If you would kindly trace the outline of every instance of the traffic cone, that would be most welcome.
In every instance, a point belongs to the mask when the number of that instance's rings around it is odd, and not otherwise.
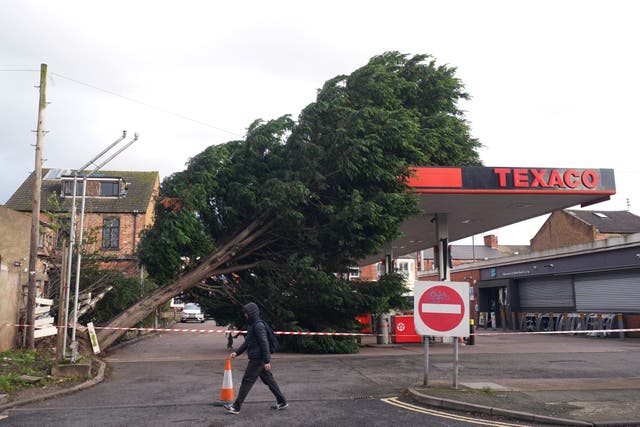
[[[230,402],[234,400],[234,393],[232,377],[231,359],[227,357],[226,361],[222,387],[220,395],[220,401],[225,403]]]

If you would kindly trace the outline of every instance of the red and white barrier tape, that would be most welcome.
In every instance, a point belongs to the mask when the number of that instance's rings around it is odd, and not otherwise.
[[[203,329],[181,328],[165,328],[123,327],[106,327],[94,326],[96,330],[102,329],[107,330],[116,330],[152,332],[183,332],[206,333],[230,333],[234,334],[241,333],[247,333],[247,330],[227,329]],[[274,331],[275,334],[280,335],[303,335],[326,336],[370,336],[373,334],[361,333],[329,332],[326,332],[284,331]],[[24,324],[0,323],[0,326],[28,327],[31,325]],[[78,327],[84,329],[85,327],[79,324]],[[65,328],[59,326],[55,326],[59,328]]]
[[[614,329],[555,331],[508,331],[504,332],[492,331],[485,331],[481,332],[477,331],[470,335],[481,336],[506,335],[541,335],[545,334],[549,335],[554,334],[611,334],[623,332],[640,332],[640,328],[632,329]],[[96,330],[102,329],[107,330],[116,330],[152,332],[182,332],[205,333],[230,333],[234,334],[241,333],[247,333],[247,330],[213,329],[171,328],[154,328],[132,327],[128,328],[122,327],[106,327],[95,326]],[[376,334],[364,333],[330,332],[287,331],[274,331],[275,334],[280,335],[326,336],[376,336]],[[29,327],[30,325],[26,324],[0,323],[0,327],[4,326],[19,327]],[[78,328],[83,330],[87,327],[78,324]],[[397,334],[390,333],[390,337]],[[65,327],[55,326],[61,329]]]
[[[118,330],[130,330],[149,331],[172,332],[185,332],[208,333],[230,333],[234,334],[241,333],[247,333],[247,330],[225,329],[197,329],[175,328],[130,328],[108,327],[97,327],[96,325],[95,329]],[[280,335],[313,335],[320,336],[324,335],[329,336],[368,336],[372,334],[356,333],[330,332],[307,332],[303,331],[299,332],[281,331],[274,331],[275,334]]]

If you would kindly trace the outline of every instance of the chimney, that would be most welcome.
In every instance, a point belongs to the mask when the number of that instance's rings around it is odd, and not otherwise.
[[[498,239],[496,235],[490,234],[492,235],[487,235],[483,236],[484,240],[484,245],[487,247],[493,248],[497,248],[498,244]]]

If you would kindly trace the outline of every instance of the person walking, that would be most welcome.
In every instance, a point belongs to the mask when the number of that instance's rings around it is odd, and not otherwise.
[[[243,313],[247,319],[249,325],[245,339],[242,345],[235,351],[230,354],[231,358],[234,358],[246,351],[249,361],[241,382],[240,390],[236,399],[233,403],[223,405],[227,412],[234,414],[239,414],[242,405],[253,385],[259,377],[262,381],[276,397],[276,402],[271,405],[271,409],[280,410],[287,408],[288,406],[287,400],[281,391],[271,371],[270,354],[271,354],[267,334],[267,329],[265,323],[261,320],[258,307],[255,303],[251,302],[243,306]]]

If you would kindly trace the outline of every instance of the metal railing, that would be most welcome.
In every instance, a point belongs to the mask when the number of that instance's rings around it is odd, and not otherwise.
[[[562,313],[550,312],[546,313],[529,312],[520,314],[520,330],[525,331],[587,331],[592,330],[597,332],[582,334],[581,335],[604,337],[609,336],[610,332],[602,332],[607,330],[611,330],[617,327],[617,315],[614,313]]]

